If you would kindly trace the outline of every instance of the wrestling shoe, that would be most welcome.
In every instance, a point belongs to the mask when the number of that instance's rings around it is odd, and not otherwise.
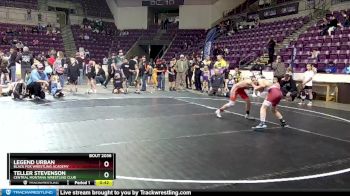
[[[254,127],[252,127],[253,130],[257,130],[266,129],[267,127],[267,125],[265,123],[261,122],[260,123],[260,124]]]
[[[246,119],[250,120],[254,120],[255,119],[247,114],[243,117]]]
[[[220,110],[219,109],[215,111],[215,113],[218,118],[222,118]]]
[[[280,123],[281,127],[288,127],[288,126],[285,120],[281,121],[281,125]]]
[[[310,107],[312,106],[312,102],[310,102],[306,105]]]

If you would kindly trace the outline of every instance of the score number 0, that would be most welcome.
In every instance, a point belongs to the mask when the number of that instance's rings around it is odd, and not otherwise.
[[[105,168],[109,167],[109,162],[107,161],[104,162],[104,166]],[[105,178],[108,178],[109,177],[109,173],[107,172],[105,172],[104,175]]]

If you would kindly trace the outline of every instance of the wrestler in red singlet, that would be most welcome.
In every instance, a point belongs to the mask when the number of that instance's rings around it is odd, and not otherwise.
[[[281,114],[277,109],[277,106],[280,102],[283,96],[280,87],[279,83],[273,83],[267,80],[263,79],[262,79],[258,81],[259,86],[253,84],[254,89],[257,90],[267,89],[268,94],[261,107],[260,112],[260,124],[255,127],[252,128],[255,129],[264,129],[268,127],[265,123],[266,117],[266,112],[268,107],[271,107],[271,110],[274,114],[280,121],[281,122],[281,126],[283,127],[287,126],[286,122]]]
[[[235,104],[236,101],[238,96],[240,96],[246,103],[246,113],[245,118],[250,119],[249,115],[250,113],[251,103],[248,95],[246,94],[245,89],[250,88],[251,88],[253,83],[256,82],[256,79],[254,78],[250,79],[247,79],[235,84],[231,90],[230,95],[230,101],[215,112],[218,118],[221,118],[221,112],[231,107]]]

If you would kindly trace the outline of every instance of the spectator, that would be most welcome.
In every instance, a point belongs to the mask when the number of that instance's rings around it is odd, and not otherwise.
[[[224,56],[228,56],[229,54],[229,50],[230,49],[226,48],[224,50]]]
[[[182,45],[182,50],[187,50],[188,48],[188,43],[186,42],[185,41],[183,47]]]
[[[28,21],[32,20],[31,11],[31,9],[27,9],[27,19]]]
[[[33,46],[37,46],[39,44],[39,40],[35,39],[34,39],[32,43],[33,43]]]
[[[105,89],[106,87],[107,89],[107,86],[111,79],[114,77],[113,68],[115,65],[116,61],[116,57],[115,53],[112,53],[112,54],[107,60],[107,78],[104,83],[103,85]],[[105,59],[103,59],[103,63],[105,63],[106,61]]]
[[[135,93],[138,94],[140,94],[141,76],[142,73],[143,75],[144,73],[145,72],[141,73],[141,72],[138,62],[135,66],[135,83],[134,81],[136,89]]]
[[[239,71],[239,67],[235,67],[234,69],[233,76],[234,79],[236,84],[237,83],[240,82],[242,79],[242,75],[240,69]]]
[[[103,68],[106,72],[107,70],[108,64],[108,60],[109,60],[105,55],[102,61],[102,67],[106,67],[107,68]]]
[[[141,91],[146,91],[148,77],[151,73],[150,65],[149,65],[147,61],[146,56],[143,56],[139,64],[139,77],[141,77],[142,83]]]
[[[328,30],[327,30],[330,37],[331,35],[331,34],[338,26],[343,27],[341,23],[339,23],[339,22],[335,17],[333,14],[330,18],[330,21],[328,25]]]
[[[292,79],[292,75],[288,74],[285,74],[284,79],[283,77],[280,83],[282,92],[284,97],[289,98],[291,98],[292,102],[297,97],[298,93],[297,87],[296,86],[296,82]]]
[[[51,28],[47,28],[46,35],[51,35],[52,33],[52,32]]]
[[[289,67],[288,67],[286,71],[286,74],[290,74],[288,75],[293,76],[293,68]],[[293,78],[293,77],[292,76],[292,78]]]
[[[1,84],[6,84],[10,82],[9,72],[8,67],[8,62],[7,57],[5,57],[3,52],[1,50],[0,52],[0,77],[1,75],[0,80],[0,84],[3,85]]]
[[[345,19],[343,23],[343,27],[350,27],[350,16],[347,14],[346,13],[344,10],[342,14]]]
[[[203,63],[201,58],[199,57],[197,57],[195,62],[194,65],[194,80],[195,86],[197,91],[202,91],[201,78],[202,72],[204,65],[204,63]]]
[[[270,40],[268,42],[267,46],[269,59],[268,64],[271,64],[271,66],[274,60],[274,56],[276,43],[271,37]]]
[[[85,72],[88,79],[88,89],[87,91],[88,95],[90,93],[97,93],[96,86],[96,82],[95,78],[96,76],[96,72],[95,68],[96,66],[96,62],[93,60],[91,60],[86,66]]]
[[[9,44],[8,40],[7,35],[4,35],[1,40],[1,45],[8,45]]]
[[[313,94],[312,95],[313,78],[315,74],[314,70],[312,69],[312,65],[310,64],[308,64],[306,68],[307,69],[304,73],[304,75],[302,85],[303,89],[301,93],[301,97],[302,99],[299,105],[303,105],[306,97],[308,96],[309,100],[308,106],[312,106]]]
[[[54,64],[56,60],[55,55],[56,54],[50,54],[50,56],[47,60],[49,65],[53,67]]]
[[[80,41],[81,40],[84,40],[84,34],[81,33],[79,36]]]
[[[116,66],[116,64],[114,63],[111,65],[114,67],[113,80],[114,87],[113,92],[115,94],[124,93],[123,84],[124,79],[125,77],[121,68],[119,67],[121,66]]]
[[[118,53],[117,57],[115,57],[115,61],[118,67],[119,66],[124,62],[125,57],[123,51],[124,50],[119,50]]]
[[[84,40],[89,40],[90,38],[88,34],[85,34],[84,36]]]
[[[223,69],[227,69],[228,68],[228,64],[224,59],[222,55],[218,55],[217,57],[217,61],[215,62],[214,67],[215,69],[219,69],[222,73]]]
[[[50,66],[46,60],[45,59],[44,63],[41,64],[45,65],[45,72],[47,75],[49,79],[53,74],[53,70],[51,66]],[[39,62],[41,63],[40,60]]]
[[[31,73],[32,68],[31,68],[33,64],[34,60],[34,59],[28,47],[24,47],[23,49],[23,53],[17,56],[16,61],[17,62],[21,64],[21,77],[23,81],[26,81],[26,75]]]
[[[190,60],[188,70],[187,68],[186,77],[186,88],[188,89],[192,89],[192,84],[194,80],[193,78],[194,66],[194,61],[192,60]]]
[[[166,20],[164,22],[164,29],[167,30],[168,29],[169,19],[167,17]]]
[[[84,67],[84,61],[80,56],[79,52],[77,52],[75,56],[75,58],[77,62],[79,69],[80,73],[79,75],[78,84],[82,85],[81,84],[83,83]]]
[[[230,97],[230,93],[232,88],[233,88],[234,84],[236,83],[234,78],[233,75],[229,74],[227,82],[225,86],[226,86],[225,91],[226,97]]]
[[[326,66],[325,71],[327,73],[336,73],[337,72],[337,68],[335,64],[332,62],[331,62]]]
[[[90,21],[86,18],[83,18],[83,27],[84,29],[88,28],[89,22]]]
[[[59,76],[59,79],[61,87],[63,88],[65,83],[65,79],[64,75],[65,69],[67,66],[66,61],[64,57],[64,53],[62,51],[58,51],[57,53],[57,57],[53,65],[53,68],[54,74]]]
[[[33,94],[35,99],[36,98],[45,99],[45,92],[44,92],[42,87],[44,87],[44,88],[49,86],[48,80],[49,82],[49,80],[45,72],[44,73],[45,68],[41,63],[37,62],[34,64],[35,68],[30,74],[29,78],[27,82],[27,88],[30,98]]]
[[[43,29],[45,27],[39,23],[38,23],[37,27],[40,33]]]
[[[129,79],[128,81],[130,86],[135,86],[136,72],[136,68],[138,67],[136,67],[138,63],[138,56],[134,56],[133,59],[132,58],[129,62],[129,70],[130,74]]]
[[[19,41],[18,43],[17,41],[16,47],[19,51],[23,51],[23,47],[24,47],[23,43]]]
[[[318,71],[317,66],[313,65],[312,66],[312,70],[314,73],[315,75]]]
[[[79,50],[78,54],[79,52],[79,56],[84,62],[84,60],[86,56],[85,51],[83,47],[80,47]]]
[[[63,88],[60,84],[59,77],[60,76],[54,75],[52,76],[51,77],[51,81],[50,86],[51,86],[50,90],[51,88],[51,93],[53,97],[57,98],[62,97],[64,96],[63,92]]]
[[[316,59],[317,61],[320,53],[320,51],[316,49],[312,49],[314,50],[311,52],[311,59]]]
[[[210,78],[209,87],[209,94],[210,96],[215,95],[221,95],[223,91],[224,85],[224,77],[220,73],[218,69],[215,69],[214,71],[214,75]]]
[[[43,54],[38,54],[36,58],[35,59],[44,65],[45,65],[46,58],[43,56],[41,55]]]
[[[39,33],[38,27],[36,26],[32,27],[31,30],[32,34],[36,34]]]
[[[123,93],[128,93],[129,81],[130,76],[131,74],[130,75],[129,63],[127,59],[126,58],[122,61],[124,62],[121,64],[120,68],[121,67],[123,74],[125,78],[124,79],[124,90],[125,92]],[[115,67],[119,67],[119,66],[117,66]]]
[[[12,41],[11,42],[12,46],[16,46],[17,45],[19,41],[17,38],[18,37],[14,37]],[[16,48],[17,48],[18,47],[16,47]]]
[[[186,79],[186,73],[189,67],[189,64],[187,60],[183,54],[182,55],[181,53],[180,58],[176,63],[175,65],[176,77],[176,88],[179,90],[183,90],[183,87],[185,83]]]
[[[322,35],[326,34],[323,32],[326,32],[328,29],[328,23],[329,23],[327,19],[328,18],[323,18],[323,20],[319,27],[322,31],[322,32],[321,36]]]
[[[89,53],[88,49],[85,49],[85,58],[90,58],[90,51]]]
[[[176,91],[175,85],[176,86],[175,82],[176,80],[176,73],[174,68],[174,64],[170,63],[169,70],[168,75],[169,73],[168,78],[170,87],[169,88],[170,91]]]
[[[275,76],[278,80],[279,83],[284,76],[285,76],[287,68],[286,68],[285,64],[281,62],[281,56],[277,56],[276,61],[277,62],[273,63],[272,68],[274,72],[274,78]]]
[[[160,90],[164,91],[165,89],[165,78],[166,66],[163,61],[162,59],[157,59],[156,63],[157,75],[158,87],[157,85],[158,90]]]
[[[220,48],[219,50],[218,45],[216,45],[214,46],[213,55],[216,56],[220,54]]]
[[[58,32],[56,28],[54,26],[52,29],[52,33],[53,35],[57,35],[57,31]]]
[[[97,85],[101,85],[104,84],[105,80],[106,80],[106,76],[105,72],[100,65],[96,64],[95,68],[96,70],[96,79],[95,77]]]
[[[202,74],[203,86],[203,91],[207,93],[209,93],[209,82],[210,74],[209,67],[206,65],[205,64],[203,70]]]
[[[343,69],[342,73],[346,74],[350,74],[350,65],[349,65]]]
[[[10,71],[10,78],[12,82],[16,82],[16,64],[17,52],[15,48],[11,48],[10,51],[10,55],[8,61],[8,67]]]
[[[203,62],[204,66],[206,66],[210,69],[212,69],[212,63],[210,57],[211,56],[206,56]]]
[[[8,28],[7,27],[6,34],[6,35],[11,36],[13,36],[14,33],[12,29]]]

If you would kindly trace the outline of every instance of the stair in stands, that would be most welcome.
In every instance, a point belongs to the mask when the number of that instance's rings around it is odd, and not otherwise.
[[[280,50],[289,46],[291,41],[296,41],[300,35],[306,31],[309,28],[316,23],[326,15],[326,12],[322,10],[316,10],[313,14],[313,15],[310,21],[303,25],[303,27],[302,27],[284,39],[281,44],[277,45],[276,49],[275,47],[276,54],[280,54]]]
[[[68,25],[61,27],[63,41],[65,50],[67,56],[74,56],[76,51],[76,47],[72,31],[69,25]]]

